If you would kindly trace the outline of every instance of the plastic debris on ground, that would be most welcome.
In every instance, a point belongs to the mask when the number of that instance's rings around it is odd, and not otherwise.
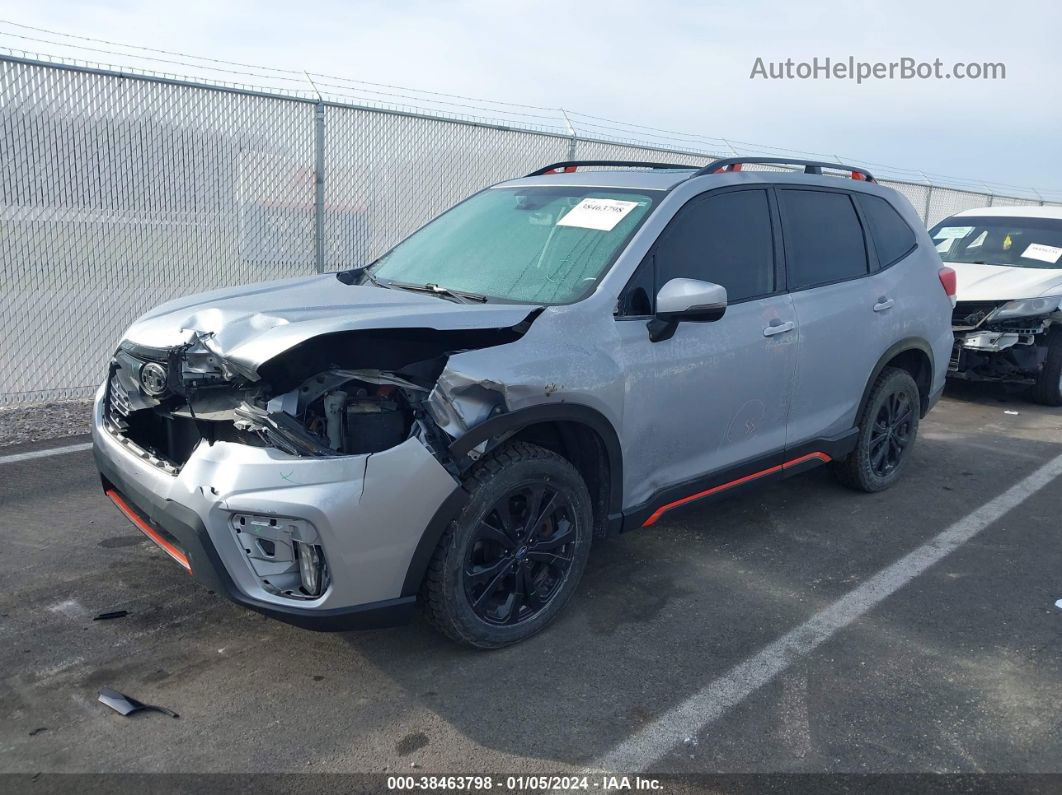
[[[174,718],[180,717],[177,713],[164,707],[146,704],[131,697],[109,688],[101,688],[98,693],[98,700],[116,711],[124,717],[140,711],[156,711]]]
[[[107,620],[122,618],[129,614],[127,610],[117,610],[115,611],[104,612],[97,615],[93,618],[94,621]]]

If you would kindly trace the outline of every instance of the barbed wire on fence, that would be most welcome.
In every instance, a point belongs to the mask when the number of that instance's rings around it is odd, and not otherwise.
[[[14,57],[113,71],[207,83],[216,86],[264,92],[303,99],[322,99],[340,104],[427,115],[482,124],[496,124],[552,134],[573,134],[581,138],[709,156],[773,154],[858,163],[876,168],[882,176],[905,182],[953,188],[989,195],[1012,194],[1014,198],[1062,201],[1062,191],[961,177],[870,160],[845,153],[823,153],[662,128],[594,115],[574,110],[419,89],[305,70],[254,64],[76,34],[0,19],[0,40],[5,38],[156,64],[185,67],[181,73],[121,63],[88,61],[68,54],[40,52],[0,44],[0,50]],[[251,82],[226,78],[253,78]],[[53,37],[46,40],[30,33]]]
[[[135,317],[166,300],[223,286],[299,276],[367,263],[425,222],[479,189],[554,162],[571,158],[676,162],[698,167],[715,157],[752,152],[838,161],[844,158],[631,124],[579,112],[545,108],[504,103],[490,108],[471,98],[435,93],[430,104],[402,88],[377,84],[344,93],[344,80],[305,72],[287,82],[302,89],[223,83],[204,77],[173,76],[129,66],[107,67],[58,58],[0,55],[0,138],[8,155],[0,175],[0,309],[6,328],[0,339],[0,406],[90,396],[103,371],[115,340]],[[907,170],[922,180],[880,179],[905,195],[928,225],[961,210],[996,204],[1043,205],[1046,199],[996,193],[985,183],[945,187],[930,175]],[[232,65],[266,74],[256,66]]]

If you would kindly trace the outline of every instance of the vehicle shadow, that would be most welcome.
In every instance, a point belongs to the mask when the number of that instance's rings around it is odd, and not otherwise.
[[[857,494],[838,486],[825,468],[711,505],[677,512],[652,529],[626,534],[595,547],[580,589],[556,624],[527,642],[499,651],[477,652],[454,645],[423,623],[377,633],[349,633],[343,638],[357,653],[400,687],[416,707],[430,711],[476,745],[506,754],[584,766],[679,702],[928,539],[1059,452],[1059,444],[970,429],[972,433],[930,438],[918,447],[902,485],[880,494]],[[970,454],[976,448],[998,449],[996,456]]]
[[[1001,403],[1031,406],[1039,406],[1029,396],[1027,387],[1010,385],[994,382],[976,382],[949,380],[946,384],[944,395],[954,400],[981,405],[991,405]]]
[[[351,633],[345,637],[360,655],[404,688],[409,697],[442,718],[475,743],[504,753],[582,765],[660,712],[660,690],[670,693],[668,699],[680,697],[691,670],[668,670],[655,665],[656,653],[640,646],[639,631],[666,619],[669,609],[686,610],[692,591],[681,583],[697,582],[696,564],[678,554],[656,556],[633,536],[598,545],[592,554],[580,587],[565,611],[546,631],[517,646],[489,652],[467,649],[448,640],[420,618],[411,625],[378,633]],[[651,546],[675,544],[674,534],[664,531]],[[675,633],[675,655],[681,655],[682,637]]]

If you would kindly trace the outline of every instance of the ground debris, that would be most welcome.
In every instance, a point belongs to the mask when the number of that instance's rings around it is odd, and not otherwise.
[[[130,614],[127,610],[117,610],[115,611],[111,611],[100,613],[93,618],[93,621],[108,620],[122,618]]]
[[[110,688],[101,688],[98,693],[98,700],[116,711],[124,717],[140,711],[156,711],[174,718],[180,718],[177,713],[167,708],[154,705],[146,704]]]

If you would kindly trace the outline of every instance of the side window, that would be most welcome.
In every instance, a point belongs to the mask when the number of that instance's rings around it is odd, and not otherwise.
[[[766,190],[743,190],[717,194],[695,199],[681,209],[658,241],[655,256],[657,290],[672,278],[693,278],[716,283],[726,287],[729,303],[771,293],[774,289],[774,248],[768,200]]]
[[[789,290],[798,290],[868,274],[868,265],[866,247],[861,224],[851,199],[847,193],[806,190],[783,189],[778,191],[787,243],[787,265]]]
[[[916,244],[915,234],[889,202],[879,197],[864,194],[860,194],[858,198],[867,221],[877,254],[880,268],[888,267],[912,251]]]

